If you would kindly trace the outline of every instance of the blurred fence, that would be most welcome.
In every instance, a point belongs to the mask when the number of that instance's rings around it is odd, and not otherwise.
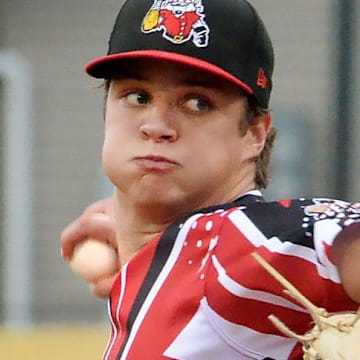
[[[12,234],[7,236],[3,225],[0,242],[1,314],[4,323],[17,322],[38,324],[53,323],[101,322],[106,316],[105,304],[89,295],[88,288],[68,270],[59,253],[59,236],[63,227],[80,213],[85,206],[103,194],[98,174],[101,167],[100,157],[103,129],[102,108],[103,96],[97,82],[89,79],[82,73],[85,62],[105,53],[107,39],[121,0],[35,1],[0,1],[0,53],[10,48],[25,59],[32,71],[32,90],[26,91],[26,75],[15,83],[20,87],[9,104],[4,83],[0,87],[1,152],[2,224],[10,224],[6,214],[12,212]],[[335,25],[338,15],[335,10],[340,0],[305,0],[301,1],[275,0],[252,0],[266,23],[274,43],[276,58],[272,102],[275,124],[280,130],[275,156],[275,171],[274,182],[270,189],[271,197],[307,195],[331,196],[332,170],[332,158],[337,150],[334,146],[334,121],[337,81],[334,71],[338,54]],[[5,162],[4,157],[8,152],[9,135],[5,135],[4,128],[13,124],[10,111],[19,111],[21,103],[28,95],[31,100],[31,109],[32,124],[28,137],[14,139],[21,143],[15,147],[18,159]],[[350,160],[353,165],[351,194],[360,197],[359,179],[360,174],[359,149],[360,126],[357,117],[358,111],[352,110],[353,140]],[[11,163],[24,161],[31,155],[32,169],[22,175],[14,176],[12,180],[7,180],[14,170]],[[28,195],[33,200],[28,220],[19,221],[27,206],[21,205],[14,211],[9,208],[17,202],[28,202]],[[348,84],[360,88],[360,70],[354,70]],[[360,22],[356,22],[358,36],[353,40],[354,54],[359,57]],[[293,136],[300,133],[302,141],[295,143]],[[358,69],[360,62],[356,57],[354,68]],[[1,339],[0,358],[4,343]],[[357,1],[357,12],[359,16],[360,5]],[[305,124],[299,125],[299,120],[305,120]],[[25,246],[30,246],[28,254]]]

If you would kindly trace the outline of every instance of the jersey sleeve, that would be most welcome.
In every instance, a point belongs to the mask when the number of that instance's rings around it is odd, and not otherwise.
[[[206,276],[206,304],[209,321],[222,338],[232,346],[237,346],[240,351],[257,352],[259,356],[270,356],[282,358],[294,358],[290,355],[297,349],[296,343],[280,334],[268,320],[269,315],[274,314],[298,334],[303,334],[310,329],[312,320],[308,311],[286,294],[282,285],[259,265],[252,256],[252,252],[257,252],[273,266],[305,296],[316,305],[332,311],[355,310],[358,306],[345,293],[330,255],[331,246],[336,236],[342,228],[359,219],[358,205],[324,199],[301,199],[258,204],[231,209],[222,215],[223,221],[219,231],[217,244],[211,255]]]
[[[313,237],[314,248],[318,257],[318,261],[324,268],[329,278],[336,282],[340,282],[337,270],[331,255],[331,248],[336,237],[344,228],[356,222],[360,222],[360,203],[350,203],[338,200],[326,199],[313,199],[314,204],[304,208],[304,219],[311,229]]]

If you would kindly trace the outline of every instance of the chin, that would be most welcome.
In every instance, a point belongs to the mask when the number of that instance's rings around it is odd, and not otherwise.
[[[140,203],[144,205],[153,206],[171,206],[171,204],[173,204],[177,202],[176,198],[169,196],[169,194],[159,192],[155,191],[150,192],[152,193],[139,193],[136,197],[136,202]]]
[[[179,194],[172,193],[169,191],[164,190],[160,191],[153,190],[152,191],[139,193],[137,194],[135,202],[139,205],[152,209],[154,211],[166,211],[168,214],[177,212],[181,209],[185,209],[187,201]]]

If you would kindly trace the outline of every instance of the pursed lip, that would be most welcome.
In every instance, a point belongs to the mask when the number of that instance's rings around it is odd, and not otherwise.
[[[141,167],[149,171],[164,172],[170,171],[172,169],[180,165],[178,162],[172,159],[163,156],[157,155],[145,155],[147,156],[143,156],[135,157],[134,159],[137,164]]]

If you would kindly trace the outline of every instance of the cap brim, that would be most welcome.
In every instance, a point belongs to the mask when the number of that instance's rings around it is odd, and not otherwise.
[[[252,95],[253,91],[249,86],[223,69],[206,61],[196,58],[176,53],[157,50],[138,50],[134,51],[126,52],[104,56],[90,62],[86,65],[85,70],[92,77],[104,79],[109,79],[114,69],[118,64],[119,60],[128,59],[143,58],[163,60],[169,61],[191,66],[210,73],[229,81],[245,90],[248,94]]]

